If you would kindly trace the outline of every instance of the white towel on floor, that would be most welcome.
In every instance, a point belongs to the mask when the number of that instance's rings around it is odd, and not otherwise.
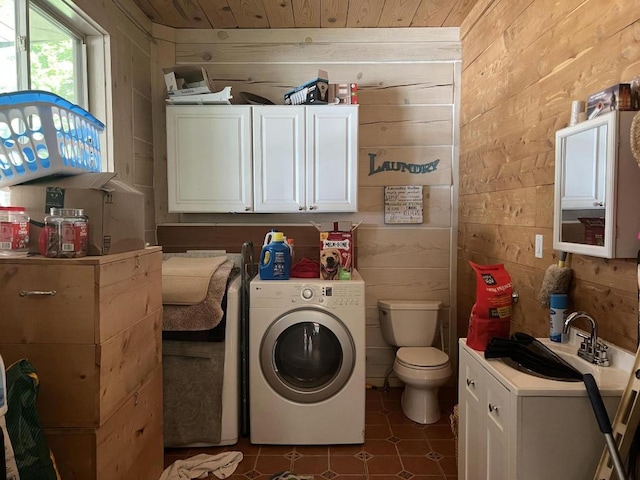
[[[159,480],[188,480],[201,478],[205,478],[209,473],[213,473],[217,478],[224,479],[232,475],[240,461],[244,458],[242,452],[225,452],[215,455],[199,454],[190,458],[176,461],[164,471]]]

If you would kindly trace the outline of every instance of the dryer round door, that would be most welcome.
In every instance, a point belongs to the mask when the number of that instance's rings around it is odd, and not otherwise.
[[[314,309],[298,309],[287,313],[271,324],[265,333],[260,348],[261,370],[269,385],[284,398],[301,403],[316,403],[332,397],[346,385],[353,373],[356,357],[354,342],[348,329],[337,317],[325,311]]]

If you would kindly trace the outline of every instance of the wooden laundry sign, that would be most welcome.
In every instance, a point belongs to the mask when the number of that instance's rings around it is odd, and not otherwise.
[[[384,192],[385,224],[410,224],[423,223],[423,186],[405,185],[407,186],[385,186]]]

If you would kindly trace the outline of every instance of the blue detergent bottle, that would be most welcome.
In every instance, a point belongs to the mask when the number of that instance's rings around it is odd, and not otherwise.
[[[290,265],[291,259],[290,255],[291,251],[289,246],[284,241],[284,236],[282,232],[273,232],[271,240],[269,244],[263,246],[260,257],[259,268],[260,279],[265,280],[288,280],[290,275]]]

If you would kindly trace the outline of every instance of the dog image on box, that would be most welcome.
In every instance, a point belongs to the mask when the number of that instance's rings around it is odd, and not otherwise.
[[[337,232],[321,232],[320,260],[320,278],[324,280],[349,280],[351,276],[352,237],[351,232]]]
[[[329,248],[320,250],[320,275],[323,280],[337,280],[342,266],[341,251],[336,248]]]

